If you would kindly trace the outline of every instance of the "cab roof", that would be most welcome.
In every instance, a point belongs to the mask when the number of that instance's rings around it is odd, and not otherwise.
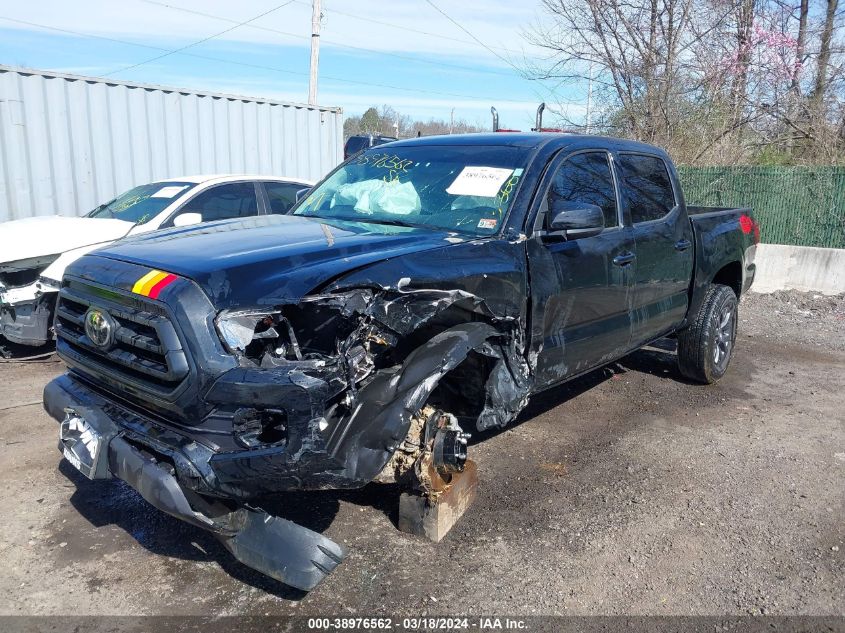
[[[566,147],[578,148],[583,147],[621,151],[639,151],[662,155],[666,154],[661,148],[637,141],[605,136],[558,133],[516,132],[498,132],[494,133],[481,133],[427,136],[395,141],[378,147],[447,146],[494,146],[517,147],[527,149],[537,149],[549,145],[557,148]]]

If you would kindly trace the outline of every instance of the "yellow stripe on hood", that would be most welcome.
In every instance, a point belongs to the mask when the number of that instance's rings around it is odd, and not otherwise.
[[[132,292],[146,296],[155,284],[165,277],[168,274],[158,270],[152,270],[142,277],[133,285]]]

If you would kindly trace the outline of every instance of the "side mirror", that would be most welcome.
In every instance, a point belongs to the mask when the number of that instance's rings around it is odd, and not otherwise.
[[[298,190],[295,195],[295,202],[297,203],[299,202],[310,192],[311,188],[305,188]]]
[[[553,233],[561,234],[567,239],[575,239],[596,236],[604,230],[604,215],[602,209],[598,205],[582,202],[576,202],[561,200],[556,200],[551,204],[549,230]]]
[[[192,212],[187,212],[176,216],[173,220],[174,227],[183,227],[201,223],[204,219],[200,213]]]

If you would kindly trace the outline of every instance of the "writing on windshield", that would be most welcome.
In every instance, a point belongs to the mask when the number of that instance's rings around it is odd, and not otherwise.
[[[155,217],[178,198],[195,187],[195,183],[183,182],[161,182],[142,185],[129,190],[112,200],[98,207],[88,214],[88,217],[118,219],[138,224],[143,224]]]
[[[313,190],[293,213],[299,215],[334,219],[428,227],[478,235],[489,235],[497,232],[501,227],[524,170],[525,151],[520,148],[495,146],[419,146],[394,148],[374,148],[361,154],[339,168],[325,181]]]

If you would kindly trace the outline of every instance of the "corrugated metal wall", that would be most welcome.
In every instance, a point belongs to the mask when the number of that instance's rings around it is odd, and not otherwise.
[[[733,166],[729,167],[679,167],[679,173],[687,203],[692,205],[713,206],[751,206],[761,225],[761,240],[766,243],[803,246],[845,248],[845,168],[832,166]]]
[[[317,180],[342,160],[342,109],[329,108],[142,85],[0,66],[0,221],[37,215],[82,214],[134,186],[159,179],[195,174],[236,173],[280,175]]]

